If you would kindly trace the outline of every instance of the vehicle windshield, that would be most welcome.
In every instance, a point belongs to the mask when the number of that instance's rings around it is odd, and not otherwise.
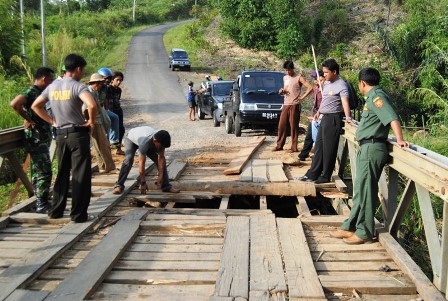
[[[173,52],[173,58],[178,59],[187,59],[188,57],[187,53],[184,51],[175,51],[177,52]]]
[[[243,93],[247,94],[258,93],[268,94],[270,95],[278,93],[279,89],[283,87],[283,73],[254,73],[252,74],[246,74],[243,79],[241,88],[242,88]]]
[[[213,95],[216,96],[225,96],[230,95],[230,92],[233,86],[233,82],[228,82],[230,83],[224,83],[214,84],[213,89]]]

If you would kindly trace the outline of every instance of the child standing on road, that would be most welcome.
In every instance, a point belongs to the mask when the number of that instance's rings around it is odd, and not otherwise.
[[[196,91],[194,91],[193,86],[194,82],[190,81],[188,83],[188,93],[187,97],[189,109],[189,116],[191,121],[195,121],[197,119],[195,118],[196,112],[196,104],[195,97]]]

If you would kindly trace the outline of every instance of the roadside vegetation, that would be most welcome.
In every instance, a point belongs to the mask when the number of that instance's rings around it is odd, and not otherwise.
[[[343,76],[355,84],[358,71],[363,67],[370,66],[380,69],[383,78],[381,84],[390,95],[405,127],[406,140],[447,156],[448,122],[448,18],[448,0],[399,0],[369,1],[343,0],[316,1],[270,0],[210,0],[198,1],[196,7],[193,0],[142,0],[138,2],[134,21],[132,17],[132,1],[118,0],[92,0],[81,2],[70,0],[64,2],[46,1],[47,63],[56,70],[60,68],[64,56],[70,52],[76,52],[84,56],[88,62],[87,75],[101,66],[124,70],[127,46],[134,33],[153,24],[197,16],[194,22],[170,30],[164,38],[166,48],[181,47],[188,51],[193,63],[192,71],[219,74],[225,78],[234,78],[241,69],[280,69],[283,59],[293,59],[304,71],[314,69],[311,45],[315,47],[318,63],[331,56],[341,64]],[[39,7],[36,1],[25,0],[25,32],[27,51],[26,57],[22,57],[20,23],[17,0],[3,0],[0,4],[0,77],[0,104],[2,111],[0,118],[0,129],[21,125],[21,120],[9,108],[9,100],[31,82],[31,74],[42,64]],[[431,278],[431,273],[419,206],[415,198],[401,229],[401,243]],[[443,201],[433,196],[433,208],[437,219],[442,219]],[[8,195],[12,188],[1,186],[0,197]]]

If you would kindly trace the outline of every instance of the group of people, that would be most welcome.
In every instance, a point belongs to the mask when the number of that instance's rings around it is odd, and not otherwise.
[[[107,172],[115,169],[108,140],[112,144],[117,144],[117,154],[125,154],[120,150],[123,137],[126,148],[125,158],[116,186],[124,189],[124,182],[130,170],[135,152],[140,148],[140,153],[148,155],[158,166],[160,175],[157,184],[163,191],[178,192],[178,190],[170,186],[166,171],[166,162],[164,156],[164,149],[170,146],[170,137],[168,132],[151,129],[148,133],[145,127],[136,128],[128,132],[128,137],[124,137],[123,112],[120,105],[121,91],[119,87],[124,77],[121,72],[112,72],[107,68],[101,68],[91,76],[87,84],[80,82],[84,75],[87,63],[81,55],[70,54],[65,58],[62,76],[55,81],[55,71],[47,67],[41,67],[36,71],[33,85],[12,100],[11,107],[24,118],[25,146],[31,157],[33,187],[36,198],[36,213],[46,213],[51,219],[63,218],[70,186],[72,201],[70,215],[71,220],[76,223],[84,222],[94,217],[88,215],[91,193],[91,141],[101,169]],[[58,160],[58,171],[53,188],[53,197],[50,204],[49,198],[52,175],[49,148],[53,132],[56,143],[56,153]],[[105,126],[108,122],[106,116],[110,118],[111,128],[108,132]],[[140,189],[145,192],[147,187],[140,181]],[[114,193],[121,193],[122,189],[114,189]],[[145,179],[144,170],[140,177]],[[142,141],[142,135],[149,139]],[[130,141],[136,142],[136,148]],[[113,120],[117,121],[114,129]]]
[[[279,122],[277,143],[273,151],[282,150],[286,139],[286,129],[290,127],[292,144],[289,152],[296,152],[299,121],[301,108],[301,102],[312,90],[313,96],[313,114],[312,121],[319,122],[316,138],[312,139],[312,122],[308,127],[303,148],[297,158],[302,161],[306,160],[314,143],[314,154],[310,169],[297,180],[308,182],[325,183],[330,181],[335,166],[340,136],[344,120],[347,123],[352,123],[349,101],[349,93],[347,83],[340,77],[338,64],[333,58],[323,61],[322,70],[313,71],[314,87],[310,86],[303,77],[294,73],[294,64],[290,61],[286,61],[283,66],[285,71],[284,86],[278,91],[285,96],[284,104]],[[358,75],[358,87],[365,100],[361,116],[356,133],[356,139],[360,146],[356,160],[357,172],[354,180],[353,203],[349,217],[345,220],[340,229],[331,232],[330,236],[341,239],[348,244],[361,244],[371,241],[374,235],[374,216],[376,205],[378,201],[378,182],[383,169],[389,158],[389,154],[386,142],[391,127],[396,139],[396,144],[400,147],[409,147],[410,143],[404,140],[399,119],[392,106],[388,96],[380,86],[380,72],[373,68],[363,68]],[[307,88],[306,92],[301,94],[302,85]]]

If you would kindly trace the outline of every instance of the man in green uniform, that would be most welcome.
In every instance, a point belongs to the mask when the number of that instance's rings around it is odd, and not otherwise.
[[[46,67],[41,67],[36,72],[34,77],[35,79],[33,85],[14,98],[11,102],[11,106],[18,114],[24,118],[25,138],[24,142],[26,150],[30,155],[31,161],[31,171],[33,190],[36,197],[36,213],[47,213],[52,208],[48,200],[52,176],[51,162],[50,157],[49,148],[51,141],[51,126],[43,120],[36,114],[32,111],[31,106],[35,100],[48,85],[51,84],[54,78],[54,71]]]
[[[351,209],[349,217],[345,220],[340,229],[330,233],[330,236],[343,239],[346,244],[361,244],[370,241],[374,234],[374,218],[375,206],[378,200],[378,182],[384,166],[388,161],[387,138],[391,127],[396,137],[398,147],[409,147],[409,142],[403,140],[401,126],[397,116],[390,103],[389,98],[379,85],[380,77],[378,70],[371,68],[363,68],[359,74],[359,89],[366,101],[363,109],[362,116],[356,134],[356,138],[360,146],[356,161],[357,171],[354,187],[353,206]]]

